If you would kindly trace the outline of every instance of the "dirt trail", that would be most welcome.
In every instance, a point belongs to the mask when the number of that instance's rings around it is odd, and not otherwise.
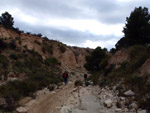
[[[70,95],[73,88],[74,87],[73,82],[71,83],[72,82],[68,83],[65,87],[64,85],[59,89],[53,90],[55,91],[50,91],[46,88],[37,92],[36,95],[37,95],[35,99],[25,99],[22,101],[24,101],[21,107],[17,108],[20,113],[60,113],[60,110],[63,105],[65,105],[67,99],[69,95]]]
[[[74,83],[75,79],[76,79],[79,78],[77,79],[84,78],[80,75],[84,73],[80,72],[76,72],[75,75],[72,76],[69,81],[67,85],[66,86],[64,85],[60,86],[60,88],[58,89],[53,90],[55,91],[50,91],[46,88],[37,92],[36,93],[36,98],[34,99],[29,98],[29,99],[27,98],[23,99],[20,105],[22,106],[18,108],[17,107],[17,111],[19,111],[21,113],[60,113],[60,109],[67,104],[67,101],[72,94],[72,92],[74,88]],[[76,75],[76,78],[75,77]]]
[[[32,108],[31,106],[31,110],[30,108],[27,113],[59,113],[60,111],[61,106],[64,105],[65,99],[67,98],[68,94],[70,94],[72,87],[73,89],[73,85],[72,83],[67,85],[66,85],[62,91],[62,89],[54,91],[57,93],[50,94],[46,96],[47,97],[42,100],[42,101],[35,105],[34,104]]]

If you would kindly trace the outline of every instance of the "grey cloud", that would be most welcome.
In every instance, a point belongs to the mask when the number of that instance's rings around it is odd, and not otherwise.
[[[108,24],[125,23],[125,19],[128,15],[129,17],[130,12],[134,10],[135,7],[142,6],[146,6],[149,8],[150,8],[150,4],[149,0],[141,0],[135,1],[135,0],[127,2],[122,4],[122,2],[117,2],[117,0],[37,0],[4,0],[1,2],[1,6],[4,8],[5,6],[7,9],[10,8],[18,8],[25,14],[27,14],[38,18],[42,18],[44,17],[48,18],[55,17],[62,18],[81,19],[96,19],[103,23]]]
[[[88,40],[95,42],[97,41],[100,42],[106,42],[110,40],[119,40],[120,37],[117,37],[113,35],[105,36],[99,35],[95,35],[88,32],[83,32],[71,29],[67,30],[63,30],[60,28],[49,27],[41,26],[32,26],[30,25],[17,22],[15,26],[17,26],[21,29],[25,30],[26,32],[37,33],[42,33],[43,36],[46,36],[50,39],[58,40],[67,44],[72,44],[74,45],[81,46]],[[107,49],[108,48],[110,49],[112,45],[108,45]],[[99,46],[101,46],[100,44]]]
[[[120,2],[118,2],[114,0],[86,0],[84,1],[85,7],[86,7],[90,8],[96,11],[97,11],[97,16],[96,18],[100,21],[107,24],[126,23],[125,22],[125,18],[129,16],[131,12],[132,11],[133,11],[135,7],[143,6],[144,7],[148,7],[150,10],[150,4],[149,0],[141,0],[135,1],[135,0],[122,3]]]
[[[60,19],[68,18],[71,19],[94,19],[99,21],[105,24],[112,24],[125,23],[125,19],[130,15],[131,11],[133,11],[135,7],[144,6],[148,7],[150,11],[150,4],[149,0],[134,0],[121,4],[121,2],[117,2],[117,0],[2,0],[0,6],[0,12],[6,10],[10,11],[16,8],[20,10],[23,14],[33,16],[42,20],[44,18],[49,18],[56,17]],[[37,25],[33,26],[28,24],[23,23],[16,17],[14,17],[15,21],[15,26],[18,27],[23,30],[28,31],[35,33],[41,33],[46,36],[50,38],[59,40],[63,42],[69,43],[73,43],[75,45],[82,45],[86,40],[97,41],[101,41],[118,40],[122,37],[111,36],[107,36],[95,35],[88,32],[83,32],[71,29],[62,30],[61,28],[48,27]],[[107,48],[110,48],[109,44]]]

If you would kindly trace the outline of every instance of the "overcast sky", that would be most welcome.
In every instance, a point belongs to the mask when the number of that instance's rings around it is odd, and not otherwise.
[[[150,9],[150,0],[1,0],[0,5],[0,14],[1,14],[7,11],[14,17],[15,25],[13,26],[18,27],[22,30],[34,33],[40,33],[46,36],[50,39],[58,40],[68,45],[83,47],[87,47],[94,48],[98,46],[104,47],[109,49],[115,46],[116,42],[123,37],[122,31],[126,21],[126,17],[129,17],[130,13],[134,10],[134,8],[139,6],[146,7]]]

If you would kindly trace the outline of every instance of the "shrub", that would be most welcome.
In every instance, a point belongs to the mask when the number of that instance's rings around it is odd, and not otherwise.
[[[17,37],[14,39],[18,40],[18,42],[21,46],[22,42],[21,37]]]
[[[137,45],[136,45],[131,47],[130,46],[129,50],[132,62],[133,67],[135,67],[136,68],[141,66],[146,60],[149,56],[149,54],[147,53],[147,49],[145,46]]]
[[[42,34],[40,33],[36,35],[39,37],[42,37]]]
[[[43,62],[43,59],[41,55],[37,52],[33,50],[28,50],[28,54],[29,52],[34,58],[35,59],[39,60],[39,62]]]
[[[16,54],[10,54],[10,58],[14,60],[17,60],[18,58]]]
[[[9,60],[7,59],[8,58],[3,55],[0,55],[0,62],[4,68],[7,68],[9,63]]]
[[[66,51],[66,47],[62,44],[58,46],[60,47],[59,48],[62,53],[64,53]]]
[[[0,17],[0,23],[5,27],[11,29],[13,28],[14,20],[13,22],[13,17],[7,12],[3,13]]]
[[[44,45],[43,44],[42,49],[43,53],[47,52],[52,55],[53,54],[53,50],[52,46]]]
[[[83,84],[81,80],[76,80],[74,84],[77,88],[77,86],[82,86]]]
[[[42,64],[38,58],[32,57],[28,57],[30,58],[26,58],[24,61],[24,67],[30,69],[36,69],[40,67],[41,67]]]
[[[9,48],[12,49],[16,49],[16,44],[15,40],[11,40],[11,42],[9,44]]]
[[[89,86],[90,84],[87,80],[85,83],[86,86]]]
[[[18,42],[21,46],[22,43],[22,40],[20,38]]]
[[[26,49],[27,49],[27,45],[22,46]]]
[[[7,43],[5,43],[1,38],[0,41],[0,50],[3,50],[7,48]]]
[[[99,82],[100,76],[100,72],[97,72],[93,73],[93,74],[89,76],[88,80],[91,80],[93,83],[93,85],[98,85],[100,81]]]
[[[54,67],[59,64],[59,62],[56,58],[52,57],[48,57],[50,58],[46,58],[44,61],[44,63],[45,65],[53,67],[54,65]]]
[[[84,66],[87,70],[92,71],[90,72],[102,70],[101,66],[99,65],[103,62],[101,61],[107,57],[107,55],[104,49],[101,49],[101,47],[97,47],[91,54],[92,55],[86,56],[86,61],[87,61],[85,65]]]
[[[50,84],[48,87],[49,91],[53,91],[55,89],[54,85]]]
[[[38,40],[34,40],[35,43],[39,45],[41,45],[41,44]]]
[[[20,37],[17,37],[14,39],[19,40],[20,40]]]

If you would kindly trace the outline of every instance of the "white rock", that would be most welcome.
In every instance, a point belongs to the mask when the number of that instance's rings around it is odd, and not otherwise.
[[[121,112],[123,110],[119,108],[117,108],[116,107],[115,112]]]
[[[124,95],[129,96],[134,96],[135,94],[133,91],[129,90],[125,92]]]
[[[7,80],[8,81],[14,81],[19,79],[14,77],[14,78],[9,77]]]
[[[103,103],[105,104],[107,108],[111,108],[112,106],[112,100],[108,99]]]
[[[28,108],[23,107],[19,107],[15,110],[19,113],[26,113],[28,110]]]
[[[100,113],[107,113],[107,111],[105,110],[100,110]]]
[[[53,94],[57,92],[53,91],[51,93]]]
[[[123,100],[121,101],[125,100],[125,97],[120,97],[120,100]]]
[[[146,110],[140,110],[142,111],[138,111],[138,113],[147,113]]]
[[[132,108],[137,109],[137,104],[136,103],[132,103],[131,106]]]
[[[60,111],[60,113],[69,113],[73,111],[71,109],[70,106],[63,106]]]

